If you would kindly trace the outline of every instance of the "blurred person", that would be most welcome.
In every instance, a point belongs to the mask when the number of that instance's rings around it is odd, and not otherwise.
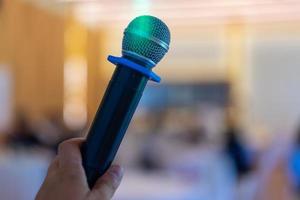
[[[144,142],[141,143],[139,159],[139,164],[142,169],[151,171],[152,170],[157,170],[162,168],[163,159],[161,155],[162,150],[160,146],[162,130],[164,125],[164,122],[166,114],[166,110],[161,110],[157,111],[152,111],[148,116],[148,123],[150,123],[151,124],[148,131],[143,139]]]
[[[232,163],[238,178],[241,178],[242,176],[247,174],[251,170],[252,166],[252,161],[251,157],[250,150],[240,137],[241,132],[239,130],[236,126],[231,123],[229,123],[224,133],[225,139],[225,152],[228,156]]]
[[[84,170],[82,164],[82,159],[80,149],[80,147],[84,139],[78,138],[74,138],[66,141],[60,144],[58,150],[58,155],[54,159],[50,165],[48,171],[47,175],[35,199],[36,200],[103,200],[107,200],[111,199],[114,193],[118,187],[121,181],[123,174],[123,169],[119,166],[115,165],[111,166],[108,170],[103,176],[99,178],[95,185],[92,189],[89,189]]]
[[[80,137],[84,131],[82,130],[84,129],[75,130],[71,130],[64,124],[62,119],[59,114],[58,110],[57,112],[49,112],[43,117],[41,117],[34,127],[35,129],[38,133],[39,139],[44,146],[50,149],[55,152],[59,144],[64,141],[68,139],[76,137]]]
[[[19,112],[16,118],[14,129],[12,131],[7,137],[7,144],[14,148],[23,147],[33,147],[41,145],[41,141],[39,139],[37,135],[38,135],[35,131],[31,126],[28,119],[25,114],[26,113],[20,112]]]
[[[65,130],[63,124],[62,124],[60,119],[57,115],[51,114],[45,116],[44,117],[43,115],[35,125],[35,131],[36,129],[38,133],[39,131],[39,138],[44,145],[55,151],[56,151],[57,148],[59,143],[68,138],[64,138],[67,132]]]
[[[185,135],[186,138],[185,138],[187,145],[188,143],[191,147],[200,145],[206,141],[208,141],[205,129],[202,125],[198,125],[198,127],[192,127],[189,129],[187,131]]]
[[[234,126],[229,126],[225,132],[225,151],[233,163],[236,172],[239,178],[240,177],[249,172],[251,168],[250,152],[242,141],[239,136],[240,133],[237,128],[233,127]]]
[[[224,145],[223,150],[229,163],[232,173],[234,181],[234,199],[251,200],[264,200],[261,198],[257,198],[258,179],[257,156],[247,143],[242,137],[243,132],[241,130],[238,125],[238,118],[236,117],[236,113],[233,107],[228,107],[225,111],[225,129],[223,133],[224,139]]]

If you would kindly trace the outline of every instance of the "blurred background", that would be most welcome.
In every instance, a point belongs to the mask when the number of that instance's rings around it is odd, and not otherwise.
[[[149,83],[115,161],[124,165],[126,171],[124,179],[114,198],[116,200],[291,200],[300,198],[300,94],[300,2],[296,0],[215,0],[208,1],[194,0],[113,0],[0,0],[0,180],[1,200],[28,200],[33,199],[45,175],[49,163],[55,154],[57,145],[65,139],[85,135],[92,120],[115,66],[105,61],[108,54],[121,56],[121,43],[124,29],[133,18],[139,15],[150,14],[158,17],[167,23],[172,33],[170,51],[154,70],[162,77],[162,84]]]

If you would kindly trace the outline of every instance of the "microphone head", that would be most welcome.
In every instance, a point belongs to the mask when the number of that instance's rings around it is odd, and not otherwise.
[[[167,52],[169,48],[170,40],[170,32],[166,24],[159,19],[152,16],[145,15],[137,17],[131,21],[125,30],[123,39],[122,44],[122,55],[131,58],[144,62],[148,66],[152,67],[156,65],[163,57]]]

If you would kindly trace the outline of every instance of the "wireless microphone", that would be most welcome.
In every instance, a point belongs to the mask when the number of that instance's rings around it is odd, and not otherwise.
[[[148,80],[160,82],[160,77],[155,74],[152,69],[163,57],[167,52],[169,48],[170,38],[170,33],[168,28],[164,22],[157,18],[152,16],[139,16],[129,23],[125,30],[122,45],[122,57],[108,56],[108,60],[112,63],[117,65],[94,119],[87,136],[86,140],[81,149],[83,160],[83,166],[86,174],[89,187],[92,188],[98,178],[103,175],[110,166],[115,156],[134,113],[139,102]]]

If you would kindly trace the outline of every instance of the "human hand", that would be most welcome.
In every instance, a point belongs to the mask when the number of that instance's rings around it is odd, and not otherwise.
[[[36,200],[105,200],[110,200],[120,183],[123,175],[123,171],[121,167],[116,165],[110,167],[106,173],[101,177],[97,181],[93,188],[89,189],[84,170],[82,166],[82,161],[80,149],[80,146],[85,139],[80,138],[76,138],[65,141],[59,145],[58,151],[58,155],[54,159],[50,165],[48,171],[47,175],[35,199]]]

